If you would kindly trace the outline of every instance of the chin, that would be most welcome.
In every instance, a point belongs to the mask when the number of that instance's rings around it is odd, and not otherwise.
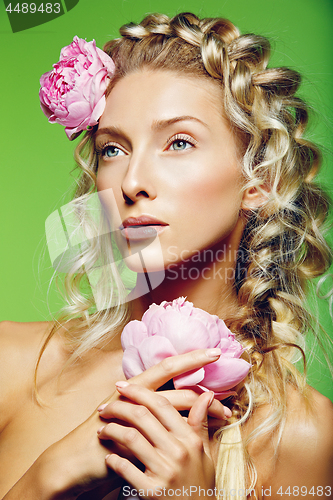
[[[122,238],[122,241],[117,238],[118,247],[125,263],[129,269],[137,273],[144,273],[165,272],[165,266],[162,248],[158,236],[152,240],[143,240],[132,242]]]
[[[165,271],[164,264],[161,260],[161,254],[155,255],[151,252],[143,250],[127,257],[124,257],[124,262],[129,269],[137,274],[137,285],[130,295],[131,300],[146,294],[158,287],[164,280],[165,276]]]
[[[127,267],[132,271],[138,273],[144,273],[165,272],[165,268],[164,263],[160,261],[159,257],[153,256],[146,253],[139,253],[128,256],[123,259]]]

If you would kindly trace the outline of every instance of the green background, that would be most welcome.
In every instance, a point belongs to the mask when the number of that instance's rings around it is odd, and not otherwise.
[[[191,11],[202,17],[227,17],[243,31],[266,35],[273,45],[272,65],[285,65],[300,71],[304,75],[303,86],[300,95],[309,101],[317,112],[307,136],[324,147],[326,157],[320,178],[332,195],[333,191],[332,127],[333,113],[333,2],[329,0],[178,0],[80,0],[77,6],[64,15],[42,25],[13,34],[5,10],[4,3],[0,4],[1,90],[1,154],[1,249],[0,320],[37,321],[50,319],[62,303],[53,286],[48,286],[52,274],[44,237],[44,223],[49,214],[69,200],[73,189],[73,144],[67,140],[62,126],[50,126],[38,106],[39,75],[49,70],[58,59],[61,47],[70,44],[74,35],[90,40],[94,38],[100,48],[109,39],[116,36],[121,25],[130,21],[139,22],[146,13],[161,12],[171,15],[184,11]],[[333,400],[332,381],[316,348],[318,359],[311,362],[309,378],[311,384]],[[333,329],[327,302],[311,300],[311,307],[331,337]]]

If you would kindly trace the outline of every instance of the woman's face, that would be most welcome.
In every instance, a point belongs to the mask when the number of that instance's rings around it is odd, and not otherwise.
[[[112,213],[111,196],[102,190],[112,189],[120,216],[112,221],[116,230],[116,238],[124,256],[129,248],[131,253],[147,246],[145,257],[156,270],[161,267],[161,252],[164,267],[183,261],[199,251],[220,243],[226,250],[230,250],[230,241],[240,222],[239,214],[242,204],[242,181],[239,146],[236,138],[223,114],[219,87],[214,81],[179,75],[173,72],[143,70],[128,75],[119,81],[108,96],[105,110],[100,120],[96,138],[96,147],[99,152],[99,164],[97,176],[97,186],[103,204],[108,212]],[[152,245],[149,253],[149,244],[157,233],[160,246]]]

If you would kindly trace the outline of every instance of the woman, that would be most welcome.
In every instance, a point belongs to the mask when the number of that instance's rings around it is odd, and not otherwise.
[[[82,250],[82,261],[74,263],[65,283],[72,303],[57,324],[3,324],[1,339],[1,369],[4,379],[0,461],[3,474],[0,492],[4,499],[116,498],[121,477],[144,497],[230,496],[263,498],[331,496],[332,436],[332,409],[327,399],[307,387],[292,362],[310,319],[302,306],[307,279],[324,273],[332,257],[320,231],[328,212],[328,200],[313,180],[320,158],[316,147],[301,137],[307,122],[306,105],[294,95],[299,85],[299,74],[284,68],[267,69],[269,48],[267,40],[253,35],[240,36],[236,27],[224,19],[199,19],[190,13],[170,19],[165,16],[147,16],[139,26],[131,25],[121,28],[122,38],[109,42],[104,49],[116,65],[106,91],[105,109],[84,126],[92,126],[76,149],[76,158],[83,171],[74,206],[86,235],[93,226],[81,205],[96,187],[123,257],[139,276],[129,308],[109,284],[120,279],[105,268],[94,285],[95,302],[79,289],[99,261],[110,262],[111,242],[98,237]],[[244,347],[253,367],[246,384],[241,382],[225,408],[213,398],[212,392],[175,391],[153,392],[171,378],[217,360],[221,352],[200,350],[170,358],[125,383],[119,334],[130,318],[139,320],[150,304],[174,300],[183,295],[196,306],[222,318]],[[144,293],[147,275],[165,271],[164,282]],[[107,404],[115,383],[120,400]],[[73,124],[66,129],[69,137],[83,129]],[[157,232],[160,247],[146,244]],[[176,410],[190,409],[186,422]],[[119,210],[120,226],[113,220],[115,207]],[[32,398],[34,373],[38,403]],[[24,382],[17,367],[26,365]],[[94,110],[100,105],[99,96],[94,95]],[[143,264],[138,256],[145,251]],[[122,488],[123,497],[131,492]]]

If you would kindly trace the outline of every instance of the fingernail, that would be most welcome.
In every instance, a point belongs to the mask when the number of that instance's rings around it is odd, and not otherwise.
[[[97,411],[101,412],[102,411],[107,407],[105,406],[108,406],[107,402],[106,404],[102,404],[102,405],[98,407]]]
[[[128,382],[124,381],[117,381],[115,384],[117,388],[123,388],[128,386],[129,384]]]
[[[224,406],[223,408],[224,410],[224,414],[226,418],[230,418],[232,416],[232,412],[228,407]]]
[[[206,355],[211,358],[218,357],[221,355],[221,349],[219,348],[214,348],[212,349],[207,349],[206,351]]]
[[[97,431],[97,434],[100,434],[104,428],[106,426],[104,426],[100,427]]]
[[[214,400],[214,396],[215,396],[214,392],[210,391],[211,392],[211,396],[207,407],[210,407]]]

